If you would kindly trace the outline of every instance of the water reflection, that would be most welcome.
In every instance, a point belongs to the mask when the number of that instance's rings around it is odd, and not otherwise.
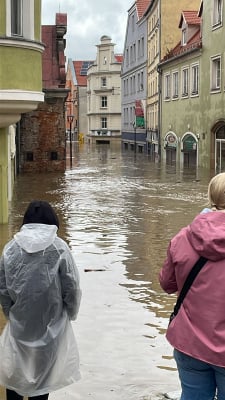
[[[177,381],[171,350],[164,337],[169,315],[176,297],[167,295],[159,288],[158,273],[166,254],[166,248],[171,237],[183,226],[190,222],[206,203],[206,188],[210,178],[209,173],[199,170],[197,174],[195,170],[183,171],[153,163],[144,154],[121,153],[120,148],[111,148],[106,145],[94,147],[83,146],[79,151],[74,152],[73,168],[67,170],[65,174],[20,175],[15,185],[9,224],[0,227],[1,247],[19,228],[25,208],[31,200],[40,198],[48,201],[55,207],[60,219],[60,235],[67,241],[74,252],[81,275],[84,297],[77,332],[79,339],[84,378],[74,389],[77,394],[76,399],[84,398],[91,393],[99,400],[105,400],[109,388],[104,382],[108,382],[111,388],[110,399],[131,400],[141,399],[146,393],[164,385],[166,389]],[[86,268],[91,271],[101,269],[105,272],[84,273]],[[54,399],[63,398],[56,393]],[[106,356],[100,363],[102,353]],[[112,354],[108,360],[107,353]]]

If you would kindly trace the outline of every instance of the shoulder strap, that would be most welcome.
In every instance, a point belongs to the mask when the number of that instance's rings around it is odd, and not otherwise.
[[[200,257],[195,264],[189,273],[186,279],[182,289],[179,295],[176,303],[174,307],[174,311],[173,312],[174,316],[177,315],[177,314],[182,303],[185,297],[193,282],[197,275],[208,260],[206,258],[202,257]]]

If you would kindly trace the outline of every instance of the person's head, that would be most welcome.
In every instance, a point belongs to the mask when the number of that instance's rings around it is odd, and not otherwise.
[[[30,202],[26,211],[25,212],[22,225],[32,223],[37,223],[51,225],[56,225],[59,229],[59,221],[57,216],[51,205],[46,201],[36,200]]]
[[[218,210],[222,210],[225,209],[225,172],[218,174],[212,178],[209,184],[208,189],[208,197],[210,206]]]

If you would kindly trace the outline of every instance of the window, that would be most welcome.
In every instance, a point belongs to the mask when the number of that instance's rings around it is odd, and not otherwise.
[[[101,99],[101,106],[102,108],[106,108],[107,106],[107,96],[102,96]]]
[[[52,151],[50,155],[50,159],[53,161],[54,160],[58,160],[58,153],[56,151]]]
[[[132,16],[132,32],[134,32],[135,28],[135,26],[134,13]]]
[[[175,73],[174,71],[172,76],[173,82],[173,96],[171,97],[176,98],[178,97],[178,72],[176,71]]]
[[[183,68],[182,75],[182,95],[183,97],[188,96],[189,90],[189,70],[190,69],[186,68],[184,70]]]
[[[101,80],[101,85],[102,87],[106,87],[106,77],[102,77]]]
[[[211,90],[220,90],[221,84],[221,57],[214,57],[216,58],[212,58],[211,71]]]
[[[222,0],[214,0],[213,17],[213,26],[217,25],[221,25],[222,23]]]
[[[170,99],[171,94],[170,93],[170,81],[171,79],[170,74],[166,74],[168,75],[165,75],[165,99]]]
[[[14,35],[18,36],[22,36],[22,0],[11,0],[11,34]]]
[[[26,161],[33,161],[34,159],[33,152],[27,152],[26,155]]]
[[[191,69],[191,94],[193,95],[197,95],[199,92],[199,65],[197,64],[195,65],[193,65]]]
[[[186,29],[183,29],[182,32],[182,44],[183,46],[186,45],[187,41],[187,33]]]
[[[101,120],[101,128],[103,129],[107,129],[107,118],[106,117],[102,117]]]

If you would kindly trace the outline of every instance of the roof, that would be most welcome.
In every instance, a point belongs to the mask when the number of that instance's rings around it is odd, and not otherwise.
[[[162,62],[166,61],[175,57],[183,55],[189,51],[191,50],[198,49],[202,47],[202,43],[200,29],[189,39],[189,40],[185,46],[182,46],[181,41],[171,50],[169,52],[163,59]]]
[[[93,61],[89,60],[83,60],[79,61],[73,61],[74,68],[77,82],[78,87],[79,86],[87,86],[87,71],[89,67],[93,64]]]
[[[122,63],[123,61],[123,55],[121,54],[116,54],[114,55],[116,59],[116,60],[118,63]]]
[[[142,18],[145,12],[149,6],[152,2],[152,0],[136,0],[136,4],[138,20]]]
[[[201,21],[201,19],[199,15],[199,11],[183,11],[181,14],[181,16],[179,24],[179,28],[181,28],[184,21],[187,25],[200,25]]]

